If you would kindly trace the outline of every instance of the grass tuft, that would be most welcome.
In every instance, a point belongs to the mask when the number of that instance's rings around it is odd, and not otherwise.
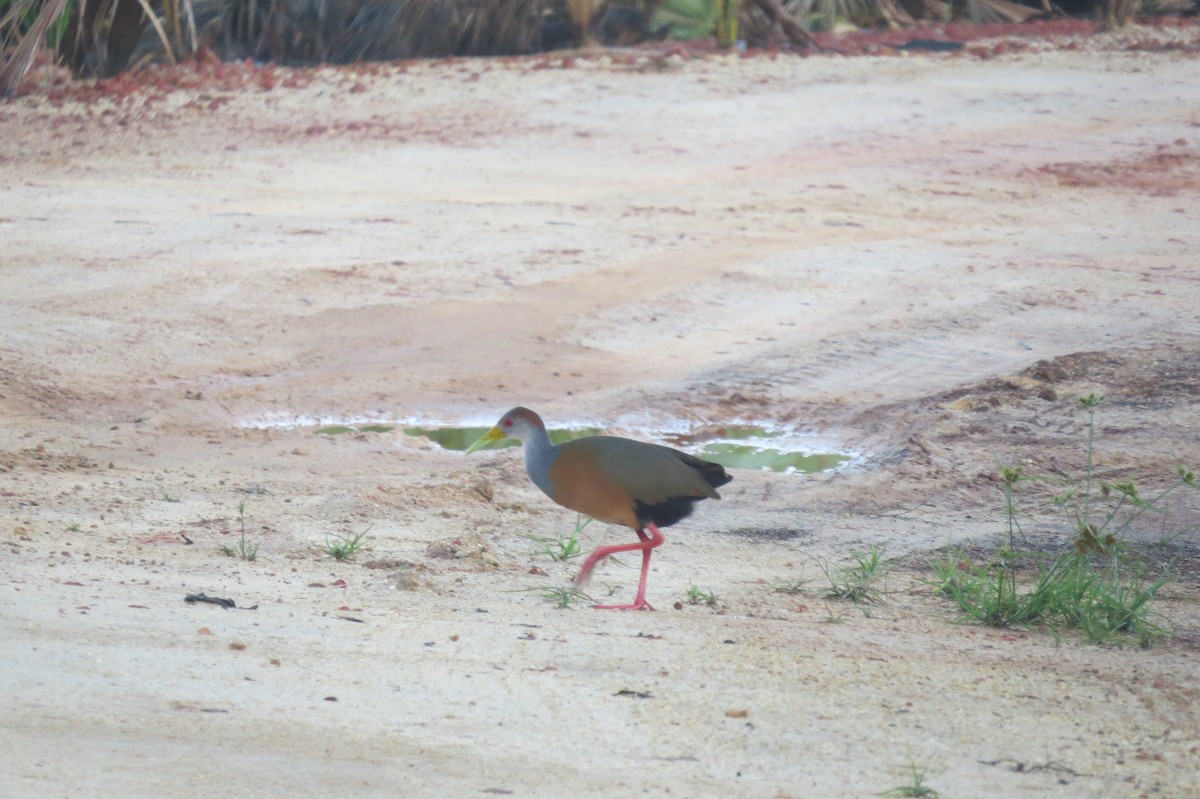
[[[571,609],[574,604],[579,601],[591,603],[595,601],[588,594],[578,587],[573,585],[564,585],[533,589],[528,589],[539,592],[543,600],[552,604],[559,609]]]
[[[574,530],[568,534],[560,534],[554,538],[549,537],[530,535],[525,537],[536,545],[534,554],[543,555],[557,561],[565,561],[582,555],[582,548],[579,537],[581,532],[591,523],[592,519],[579,514],[576,519]]]
[[[794,595],[798,595],[804,593],[808,584],[811,582],[811,578],[807,578],[801,575],[791,580],[772,584],[771,589],[776,592]]]
[[[352,560],[365,544],[365,538],[372,526],[368,526],[364,531],[351,536],[344,536],[338,535],[331,538],[327,536],[323,551],[326,557],[340,562]]]
[[[687,602],[693,605],[704,604],[710,607],[716,607],[718,604],[718,599],[714,592],[710,590],[700,588],[694,584],[689,587],[686,596]]]
[[[911,773],[911,778],[909,782],[886,791],[882,792],[882,795],[891,795],[905,797],[927,797],[934,799],[939,796],[939,792],[924,783],[927,767],[922,767],[919,771],[916,765],[910,763]]]
[[[833,606],[825,604],[826,614],[825,618],[820,620],[822,623],[833,624],[840,624],[844,623],[848,620],[846,615],[835,610]]]
[[[251,545],[247,543],[245,524],[245,501],[241,500],[238,505],[238,515],[240,531],[240,538],[238,547],[222,545],[219,551],[225,556],[238,558],[248,561],[256,560],[259,545],[258,541]]]
[[[831,598],[849,601],[859,605],[882,602],[886,593],[879,585],[888,571],[888,567],[883,558],[886,547],[875,545],[871,545],[866,552],[850,551],[850,557],[854,563],[844,566],[833,566],[826,562],[820,565],[830,584],[830,588],[826,595]]]

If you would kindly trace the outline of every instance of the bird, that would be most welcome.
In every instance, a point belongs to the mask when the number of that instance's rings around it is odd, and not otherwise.
[[[642,563],[637,594],[632,604],[594,604],[597,609],[634,610],[654,610],[645,598],[651,552],[665,541],[659,528],[673,525],[691,514],[695,503],[707,498],[721,499],[716,490],[733,479],[721,465],[705,461],[673,448],[620,437],[600,435],[584,437],[556,445],[551,442],[542,419],[526,407],[515,407],[505,413],[500,420],[465,451],[468,455],[500,439],[513,438],[523,442],[526,471],[532,482],[557,504],[600,521],[631,528],[638,535],[638,543],[597,547],[584,561],[575,585],[585,584],[597,563],[618,552],[641,551]]]

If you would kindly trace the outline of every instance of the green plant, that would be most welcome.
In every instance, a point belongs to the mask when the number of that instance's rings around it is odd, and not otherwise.
[[[327,536],[323,551],[326,556],[340,562],[352,559],[364,545],[366,536],[372,526],[368,526],[365,530],[351,536],[335,535],[332,540]]]
[[[259,545],[258,541],[252,545],[247,544],[245,524],[245,501],[241,500],[237,506],[240,531],[240,538],[238,548],[223,544],[220,548],[221,553],[229,557],[236,557],[248,561],[256,560]]]
[[[689,588],[686,596],[688,603],[694,605],[701,604],[705,604],[713,608],[719,603],[715,593],[710,590],[702,589],[693,584]]]
[[[1044,573],[1037,586],[1027,591],[1018,591],[1017,578],[1020,560],[1033,561],[1035,556],[1020,557],[1008,547],[1003,547],[984,565],[976,565],[962,549],[950,549],[943,559],[931,564],[941,593],[955,602],[967,617],[984,624],[997,627],[1030,625],[1041,619],[1048,598],[1049,579],[1053,572]]]
[[[886,547],[871,545],[866,552],[850,551],[853,564],[835,567],[826,562],[820,565],[830,583],[830,588],[826,595],[831,598],[848,600],[856,604],[882,602],[885,593],[877,586],[887,572],[887,566],[882,557]]]
[[[700,38],[712,35],[716,29],[719,15],[718,0],[665,0],[655,13],[651,24],[657,27],[669,25],[672,38],[683,40]]]
[[[176,503],[181,502],[179,498],[168,493],[166,489],[159,485],[159,490],[161,499],[167,502],[172,503]]]
[[[837,611],[831,606],[826,603],[826,617],[820,621],[824,623],[831,624],[839,624],[847,622],[847,617],[843,614]]]
[[[867,27],[877,18],[879,5],[871,0],[786,0],[784,7],[788,13],[802,23],[808,31],[831,31],[840,23],[849,23],[858,27]]]
[[[1069,485],[1067,489],[1052,498],[1052,502],[1071,516],[1075,537],[1073,544],[1079,554],[1119,555],[1124,548],[1126,535],[1145,513],[1153,513],[1163,517],[1165,530],[1166,513],[1161,504],[1166,497],[1184,487],[1195,488],[1195,474],[1182,466],[1177,467],[1177,481],[1149,499],[1142,498],[1135,481],[1106,482],[1096,480],[1094,462],[1095,409],[1104,401],[1103,397],[1090,394],[1080,399],[1080,404],[1088,410],[1086,463],[1082,489],[1077,485]],[[1106,507],[1098,511],[1101,503],[1106,503]]]
[[[939,796],[938,791],[924,783],[927,767],[922,767],[919,771],[914,762],[910,763],[911,773],[911,780],[907,783],[883,792],[882,795],[894,795],[904,797],[930,797],[935,798]]]
[[[812,580],[808,578],[800,577],[793,580],[774,584],[772,586],[772,591],[789,594],[800,594],[804,592],[805,588]]]
[[[1043,480],[1024,476],[1018,467],[1000,470],[1005,493],[1006,544],[978,565],[960,548],[948,550],[942,559],[930,562],[939,592],[953,601],[969,620],[993,626],[1031,626],[1044,623],[1055,635],[1060,628],[1078,628],[1088,642],[1113,644],[1132,639],[1144,647],[1168,632],[1151,606],[1159,591],[1170,581],[1173,561],[1155,565],[1148,556],[1135,550],[1128,541],[1133,525],[1148,512],[1164,515],[1162,540],[1169,540],[1162,500],[1177,490],[1195,487],[1195,474],[1182,466],[1177,469],[1178,479],[1151,499],[1143,499],[1133,481],[1107,483],[1097,479],[1094,458],[1096,409],[1104,399],[1091,393],[1079,401],[1088,414],[1086,426],[1086,460],[1082,478],[1067,482],[1065,489],[1051,498],[1051,504],[1070,515],[1073,536],[1070,548],[1057,554],[1017,550],[1016,485],[1025,480]]]
[[[718,46],[724,49],[729,49],[738,43],[740,0],[717,0],[715,27],[716,37]]]
[[[1071,551],[1053,557],[1043,554],[1017,554],[1003,550],[982,566],[973,565],[961,550],[949,550],[944,559],[931,563],[939,590],[959,607],[968,619],[996,627],[1047,625],[1054,633],[1060,628],[1078,628],[1088,641],[1096,643],[1117,642],[1130,637],[1145,647],[1167,632],[1149,605],[1170,578],[1166,571],[1151,580],[1142,562],[1137,568],[1126,568],[1123,574],[1112,569],[1113,559],[1098,564],[1090,557]]]
[[[560,609],[570,609],[576,601],[594,602],[592,598],[579,587],[572,585],[564,585],[544,588],[532,589],[538,591],[544,600],[553,604]]]
[[[577,557],[583,553],[579,538],[580,533],[591,523],[592,519],[577,513],[574,530],[569,534],[565,535],[561,533],[554,538],[531,535],[525,537],[539,547],[534,553],[549,556],[552,560],[565,561]]]
[[[1000,474],[1004,489],[1004,509],[1007,540],[1009,548],[1015,548],[1017,535],[1022,532],[1017,516],[1017,511],[1014,496],[1015,485],[1023,481],[1038,479],[1025,476],[1022,467],[1001,467]]]

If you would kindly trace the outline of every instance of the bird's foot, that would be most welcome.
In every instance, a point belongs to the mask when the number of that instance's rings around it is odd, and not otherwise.
[[[655,610],[644,598],[629,604],[601,604],[593,605],[593,609],[620,610]]]

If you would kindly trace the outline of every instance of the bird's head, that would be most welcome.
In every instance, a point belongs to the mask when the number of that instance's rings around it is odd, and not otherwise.
[[[523,442],[528,441],[545,430],[544,423],[536,413],[524,407],[517,407],[506,412],[496,424],[476,441],[466,450],[466,454],[470,454],[504,438],[515,438]]]

